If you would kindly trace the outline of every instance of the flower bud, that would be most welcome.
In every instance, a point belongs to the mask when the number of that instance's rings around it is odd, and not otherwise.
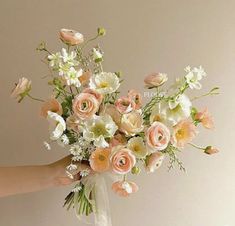
[[[106,34],[106,30],[103,28],[98,28],[98,35],[100,36],[104,36]]]
[[[209,155],[215,154],[219,152],[219,150],[211,146],[207,146],[205,149],[204,153],[205,153]]]
[[[141,171],[141,169],[139,167],[135,166],[134,166],[131,171],[133,173],[131,174],[138,175]]]

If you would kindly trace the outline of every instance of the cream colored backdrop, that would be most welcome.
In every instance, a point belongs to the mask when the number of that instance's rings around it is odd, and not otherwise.
[[[39,104],[27,100],[19,105],[8,97],[14,83],[20,75],[33,79],[34,94],[45,98],[49,96],[49,89],[41,78],[47,73],[46,67],[40,62],[40,54],[36,53],[35,48],[41,40],[46,40],[51,50],[56,51],[60,46],[60,42],[57,38],[57,32],[61,27],[72,28],[80,31],[87,37],[95,33],[97,27],[102,26],[107,29],[107,34],[101,43],[105,52],[105,70],[110,71],[120,70],[124,73],[126,82],[122,87],[123,94],[131,86],[144,92],[142,80],[145,74],[152,71],[166,72],[172,80],[183,73],[183,68],[188,65],[203,65],[208,74],[203,86],[205,91],[215,85],[220,85],[222,94],[218,97],[205,99],[199,103],[199,107],[208,106],[213,113],[216,121],[217,129],[212,133],[202,132],[197,140],[203,144],[211,143],[222,151],[217,155],[209,157],[189,147],[180,155],[188,170],[186,174],[177,171],[167,172],[166,164],[154,174],[147,176],[143,174],[135,179],[140,186],[140,191],[129,199],[120,199],[110,192],[113,222],[115,226],[235,226],[235,152],[234,148],[235,136],[235,100],[234,96],[235,72],[235,0],[121,0],[117,1],[107,0],[49,0],[4,0],[0,1],[0,74],[0,101],[1,105],[0,118],[0,166],[13,165],[44,164],[55,160],[67,154],[61,149],[46,152],[42,147],[42,141],[48,137],[46,122],[38,117]],[[70,188],[60,188],[0,199],[0,226],[85,226],[77,220],[72,212],[68,213],[61,207],[64,197]]]

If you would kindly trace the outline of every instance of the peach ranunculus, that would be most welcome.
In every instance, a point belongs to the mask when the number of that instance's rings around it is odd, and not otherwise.
[[[112,148],[112,153],[110,159],[111,163],[111,167],[114,173],[120,174],[123,175],[129,173],[136,163],[136,159],[135,157],[129,149],[125,148],[122,146],[117,146]]]
[[[138,187],[134,182],[120,181],[116,181],[118,182],[113,183],[112,188],[113,191],[120,196],[124,197],[128,197],[131,194],[137,192],[139,188]]]
[[[104,172],[109,170],[110,166],[110,154],[111,150],[108,148],[97,148],[91,155],[89,160],[91,168],[96,172]]]
[[[146,134],[147,146],[148,147],[150,152],[162,151],[163,150],[167,148],[168,144],[170,141],[170,132],[168,128],[162,123],[157,121],[155,121],[147,130]]]
[[[66,120],[66,124],[67,128],[74,131],[78,133],[82,131],[82,129],[79,119],[74,115],[70,115]]]
[[[109,143],[110,147],[112,147],[120,145],[125,145],[127,144],[127,140],[124,134],[118,133],[115,135],[114,135],[113,139],[112,137]]]
[[[31,89],[31,81],[26,78],[22,77],[23,78],[20,78],[14,89],[12,90],[11,97],[13,98],[17,98],[15,99],[19,98],[18,102],[21,102],[24,97],[28,94]]]
[[[212,129],[214,128],[214,124],[213,119],[207,108],[206,107],[203,111],[196,113],[195,117],[195,121],[196,120],[202,123],[203,126],[208,129]]]
[[[142,98],[141,94],[132,89],[133,90],[129,90],[128,92],[128,96],[133,102],[134,100],[135,106],[135,110],[139,110],[142,106]]]
[[[80,44],[84,42],[84,38],[82,34],[74,30],[68,29],[61,29],[59,34],[60,38],[65,44],[71,45],[73,45],[71,46]]]
[[[92,74],[89,70],[84,72],[83,73],[79,78],[78,78],[81,84],[81,85],[85,86],[88,85],[89,82],[92,75]]]
[[[146,166],[146,171],[150,173],[154,172],[157,169],[161,166],[165,156],[164,155],[164,154],[160,152],[155,152],[157,153],[152,153],[151,155],[147,157]]]
[[[208,146],[206,147],[204,152],[209,155],[215,154],[219,152],[219,150],[218,149],[211,146]]]
[[[100,111],[104,114],[106,114],[110,115],[113,120],[118,127],[120,127],[121,121],[121,115],[119,111],[117,110],[115,106],[111,104],[106,104],[108,105],[105,105],[103,109]]]
[[[137,133],[141,132],[144,128],[143,123],[143,119],[141,113],[138,111],[132,111],[132,112],[125,114],[122,116],[121,121],[120,130],[126,134],[127,135],[135,135]]]
[[[153,73],[146,76],[144,81],[147,88],[159,87],[160,86],[164,84],[168,79],[167,75],[163,73]]]
[[[83,93],[87,93],[92,94],[98,101],[100,105],[103,99],[103,95],[92,89],[88,88],[87,88],[83,90]]]
[[[174,129],[173,134],[172,140],[173,144],[180,148],[183,148],[187,143],[191,142],[194,137],[195,137],[197,132],[196,131],[196,127],[191,120],[187,119],[183,119],[185,120],[182,120],[172,128]]]
[[[40,115],[45,118],[47,118],[48,112],[49,111],[54,112],[60,115],[62,115],[63,111],[62,107],[60,103],[57,99],[53,98],[48,99],[47,101],[42,104],[41,109],[41,113]]]
[[[93,95],[89,93],[81,93],[75,97],[73,101],[73,106],[72,106],[74,114],[80,119],[82,119],[82,120],[90,118],[98,111],[99,107],[99,102],[94,95]]]
[[[120,98],[115,101],[115,105],[117,109],[121,114],[125,114],[130,112],[135,109],[135,103],[131,98],[127,97],[122,97]]]

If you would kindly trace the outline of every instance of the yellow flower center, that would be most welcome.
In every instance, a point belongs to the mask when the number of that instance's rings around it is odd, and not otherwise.
[[[100,88],[104,88],[108,87],[108,83],[106,82],[101,82],[99,85]]]

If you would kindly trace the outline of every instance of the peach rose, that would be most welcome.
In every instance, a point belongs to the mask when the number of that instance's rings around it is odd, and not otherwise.
[[[27,96],[27,94],[31,89],[31,81],[26,78],[22,77],[22,79],[21,77],[13,90],[12,89],[11,97],[13,98],[17,98],[15,99],[19,98],[19,102],[23,99],[26,94]]]
[[[60,39],[66,44],[71,45],[73,45],[71,46],[80,44],[84,42],[84,38],[82,34],[74,30],[68,29],[61,29],[59,33]]]
[[[127,140],[124,134],[118,133],[115,135],[114,136],[110,141],[110,143],[109,141],[110,147],[118,146],[119,145],[123,145],[127,144]]]
[[[121,174],[121,175],[129,173],[133,167],[136,163],[136,159],[135,157],[129,149],[125,148],[122,146],[117,146],[112,149],[111,159],[110,157],[111,165],[111,167],[114,173]]]
[[[82,72],[84,73],[78,78],[81,84],[81,85],[86,86],[89,82],[92,75],[93,74],[89,71],[84,71],[86,72]]]
[[[214,124],[213,119],[207,108],[206,107],[203,111],[196,113],[195,117],[195,121],[196,120],[202,123],[203,126],[208,129],[212,129],[214,128]]]
[[[146,163],[146,171],[150,173],[154,172],[157,169],[161,166],[164,159],[164,154],[163,154],[160,152],[155,152],[157,153],[153,153],[149,156],[148,157]]]
[[[134,100],[135,106],[135,110],[139,110],[142,106],[142,98],[141,94],[137,92],[134,90],[129,90],[128,95],[128,96],[133,102]]]
[[[118,182],[113,183],[112,188],[113,191],[117,194],[123,197],[127,197],[131,194],[137,192],[139,188],[138,187],[134,182],[120,181],[116,181]]]
[[[125,114],[122,116],[121,121],[120,130],[126,134],[127,135],[134,135],[142,131],[144,127],[143,124],[143,119],[141,113],[137,111],[132,111],[132,112]]]
[[[96,172],[104,172],[109,170],[110,166],[110,149],[108,148],[97,148],[91,155],[89,160],[91,168]]]
[[[88,88],[87,88],[83,90],[83,93],[88,93],[92,95],[98,100],[98,101],[100,105],[103,99],[103,95],[92,89]]]
[[[160,86],[164,84],[168,79],[167,75],[162,73],[151,73],[153,74],[148,74],[150,75],[146,76],[144,81],[147,88],[159,87]]]
[[[74,131],[78,133],[81,132],[81,127],[79,119],[74,115],[70,115],[66,120],[66,124],[67,128]]]
[[[135,102],[131,99],[128,97],[122,97],[120,98],[115,101],[115,105],[117,109],[121,114],[125,114],[131,112],[134,108],[135,110]]]
[[[45,118],[47,118],[48,112],[49,111],[54,112],[60,115],[62,115],[63,111],[61,104],[59,103],[57,99],[53,98],[50,98],[50,99],[43,103],[41,107],[41,111],[40,115]]]
[[[207,146],[209,147],[206,147],[204,152],[209,155],[218,153],[219,151],[219,150],[211,146]]]
[[[82,120],[90,118],[98,111],[99,107],[99,102],[95,97],[95,96],[89,93],[81,93],[75,97],[73,101],[73,105],[72,106],[74,114],[80,119],[82,119]]]
[[[184,119],[186,120],[181,120],[179,123],[174,126],[173,137],[172,141],[177,147],[181,148],[183,147],[193,139],[196,135],[196,126],[188,119]]]
[[[146,133],[146,135],[147,145],[151,152],[154,152],[163,150],[167,147],[170,140],[170,132],[169,130],[163,123],[155,121],[150,127],[149,127]]]
[[[105,105],[103,109],[101,111],[102,113],[110,115],[113,120],[118,127],[120,127],[121,121],[121,115],[114,105],[110,104],[106,104],[108,105]]]

